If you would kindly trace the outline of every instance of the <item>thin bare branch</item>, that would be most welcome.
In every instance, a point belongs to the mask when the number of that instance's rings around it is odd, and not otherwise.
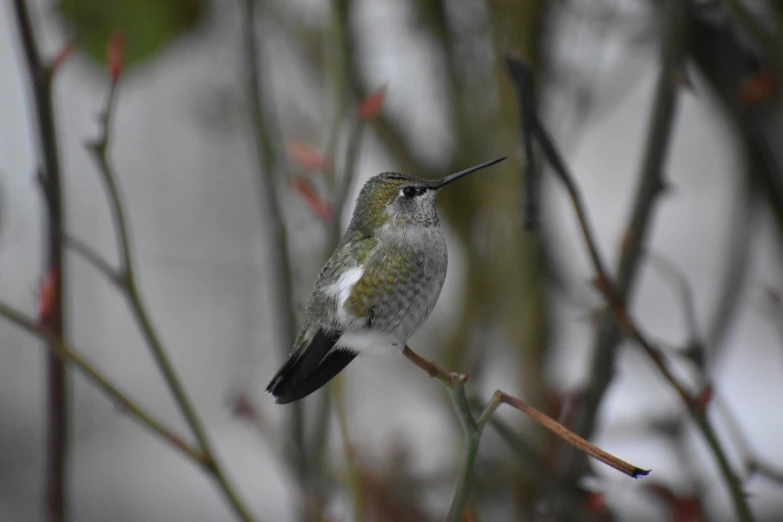
[[[117,177],[108,158],[108,149],[111,133],[111,116],[117,90],[117,83],[114,78],[111,84],[103,110],[99,115],[99,132],[97,138],[87,144],[87,149],[91,152],[106,189],[118,240],[122,267],[119,272],[120,289],[128,301],[131,311],[166,382],[181,412],[197,441],[207,463],[206,469],[210,471],[227,501],[238,518],[247,522],[252,521],[252,517],[230,484],[216,457],[202,424],[171,362],[144,303],[137,285],[126,215]]]
[[[67,320],[65,306],[65,260],[63,254],[62,233],[65,228],[65,203],[63,195],[52,88],[53,65],[42,57],[38,48],[29,10],[25,0],[12,0],[13,11],[30,83],[29,91],[34,112],[30,119],[36,122],[39,162],[38,170],[45,208],[45,262],[46,280],[52,285],[48,290],[48,307],[41,319],[51,333],[47,367],[48,419],[45,498],[46,520],[50,522],[62,522],[66,516],[66,477],[69,411],[68,404],[68,378],[64,361],[53,353],[53,342],[62,342],[66,336]]]
[[[115,284],[122,285],[122,278],[120,272],[113,267],[99,254],[88,245],[81,240],[73,236],[66,234],[64,239],[65,245],[82,258],[82,259],[104,275],[109,281]]]
[[[69,361],[89,379],[141,423],[200,465],[208,468],[208,461],[202,452],[194,448],[172,430],[148,413],[120,390],[105,376],[74,349],[57,339],[45,328],[5,303],[0,303],[0,315],[6,318],[10,322],[32,335],[46,342],[55,356]]]
[[[599,448],[532,406],[517,398],[498,390],[492,400],[507,404],[524,413],[541,426],[554,433],[584,453],[617,470],[633,478],[649,475],[650,471],[642,469],[622,460],[611,454]]]
[[[287,232],[280,207],[277,190],[280,173],[279,141],[281,136],[272,110],[273,104],[271,91],[263,81],[260,69],[261,40],[256,33],[258,0],[239,0],[243,16],[242,44],[247,68],[246,100],[248,104],[256,152],[257,168],[256,184],[260,209],[263,214],[262,223],[270,243],[266,250],[269,256],[269,278],[276,317],[272,321],[278,326],[281,354],[285,358],[294,343],[296,332],[296,311],[293,301],[293,286]],[[291,442],[288,458],[294,463],[300,477],[304,477],[307,469],[305,452],[304,413],[302,404],[298,402],[292,405],[287,436]]]
[[[466,375],[446,371],[435,363],[424,358],[419,355],[406,345],[403,350],[403,355],[429,375],[429,376],[437,379],[447,386],[454,386],[468,379]]]

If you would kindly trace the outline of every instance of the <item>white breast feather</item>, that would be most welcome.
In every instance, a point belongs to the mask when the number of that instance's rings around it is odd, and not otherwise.
[[[363,330],[354,332],[348,331],[342,334],[334,349],[345,348],[361,353],[373,352],[380,353],[388,353],[388,351],[400,351],[405,343],[396,334],[377,332],[369,330]],[[344,319],[348,312],[344,309],[344,304],[350,296],[354,286],[361,278],[364,272],[364,267],[355,267],[348,270],[339,277],[338,281],[332,284],[326,291],[336,299],[338,315]]]
[[[358,266],[345,271],[339,278],[338,281],[332,284],[329,288],[329,293],[335,297],[337,301],[337,308],[339,313],[342,313],[343,306],[349,297],[354,286],[361,278],[364,272],[364,267]]]
[[[369,330],[352,332],[346,332],[341,336],[336,345],[336,348],[347,348],[359,353],[371,353],[382,354],[402,350],[404,346],[404,341],[400,339],[396,334],[380,332]]]

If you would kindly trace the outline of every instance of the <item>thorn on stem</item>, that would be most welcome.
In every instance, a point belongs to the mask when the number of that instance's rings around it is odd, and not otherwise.
[[[50,62],[49,67],[50,74],[55,73],[59,68],[67,59],[70,55],[74,49],[74,43],[67,43],[53,56]]]
[[[468,375],[457,372],[450,372],[449,376],[453,384],[459,384],[467,382],[468,378]]]
[[[232,401],[232,414],[241,419],[254,421],[258,419],[258,414],[254,406],[245,395],[237,395]]]

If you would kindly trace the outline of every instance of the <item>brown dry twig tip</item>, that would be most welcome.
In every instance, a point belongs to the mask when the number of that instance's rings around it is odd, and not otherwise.
[[[599,448],[540,411],[520,399],[497,390],[492,400],[504,403],[515,408],[524,413],[541,426],[552,432],[588,455],[613,468],[633,478],[646,476],[652,471],[639,468]]]

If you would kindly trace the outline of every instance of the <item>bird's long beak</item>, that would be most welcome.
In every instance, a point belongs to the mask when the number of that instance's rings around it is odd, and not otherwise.
[[[505,160],[507,157],[501,157],[494,159],[469,168],[447,176],[439,180],[432,188],[437,190],[456,180],[481,169],[485,168]]]

